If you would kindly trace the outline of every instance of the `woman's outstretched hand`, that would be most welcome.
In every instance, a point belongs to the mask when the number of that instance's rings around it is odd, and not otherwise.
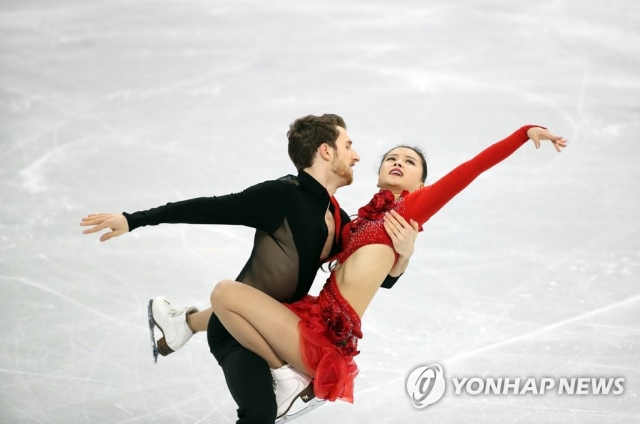
[[[540,140],[550,140],[558,152],[561,153],[563,148],[567,147],[567,141],[563,137],[554,135],[545,129],[540,127],[533,127],[527,130],[528,137],[534,142],[536,149],[540,148]]]
[[[82,219],[80,226],[94,226],[82,232],[85,234],[89,234],[108,228],[113,231],[104,234],[100,237],[100,241],[103,242],[115,237],[117,237],[129,231],[128,222],[123,214],[110,214],[103,213],[99,214],[91,214]]]

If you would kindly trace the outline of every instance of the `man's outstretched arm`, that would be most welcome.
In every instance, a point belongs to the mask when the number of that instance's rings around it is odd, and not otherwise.
[[[92,226],[83,233],[89,234],[106,229],[112,229],[101,236],[100,241],[106,241],[143,226],[165,223],[210,224],[243,225],[263,230],[268,232],[276,230],[284,218],[284,203],[286,185],[279,181],[267,181],[248,188],[241,192],[223,196],[205,197],[171,203],[148,210],[131,213],[116,214],[112,213],[92,214],[82,219],[80,226]]]

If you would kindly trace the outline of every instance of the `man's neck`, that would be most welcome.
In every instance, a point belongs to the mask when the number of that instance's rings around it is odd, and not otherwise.
[[[342,186],[334,175],[330,175],[323,169],[319,169],[312,167],[303,170],[317,181],[326,189],[330,196],[334,195],[338,188]]]

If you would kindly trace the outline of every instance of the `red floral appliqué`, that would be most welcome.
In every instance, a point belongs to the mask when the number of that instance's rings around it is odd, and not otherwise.
[[[354,325],[348,317],[331,302],[326,299],[322,298],[319,301],[320,314],[326,325],[325,335],[336,347],[344,352],[347,356],[351,357],[358,354],[357,347],[357,339],[362,337],[361,330]]]
[[[382,219],[385,213],[393,209],[393,207],[396,202],[395,194],[388,190],[380,190],[366,206],[360,208],[358,212],[358,217],[353,222],[351,226],[353,232],[367,221],[374,221]],[[401,193],[400,198],[404,197],[410,193],[406,190]]]

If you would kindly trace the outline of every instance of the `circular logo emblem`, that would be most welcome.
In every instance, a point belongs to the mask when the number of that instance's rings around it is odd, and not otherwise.
[[[406,383],[407,391],[412,400],[413,406],[419,409],[424,408],[440,400],[444,394],[445,388],[444,372],[441,366],[437,364],[420,367],[411,372]]]

